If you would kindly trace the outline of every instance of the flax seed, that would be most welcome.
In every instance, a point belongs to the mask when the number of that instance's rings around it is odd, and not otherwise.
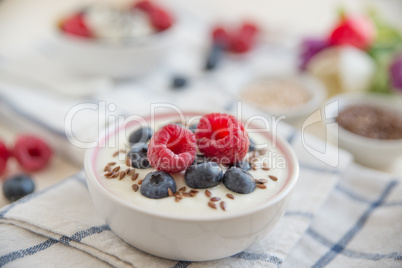
[[[266,189],[266,185],[262,184],[258,184],[255,186],[261,189]]]
[[[212,208],[213,209],[217,209],[216,204],[213,202],[208,202],[208,206]]]
[[[168,190],[168,194],[171,198],[173,195],[173,193],[171,189],[169,187]]]
[[[108,178],[112,176],[113,174],[113,172],[111,171],[105,174],[103,175]]]
[[[172,193],[174,194],[172,195],[176,197],[181,196],[181,192],[176,191],[177,192]]]
[[[128,168],[125,170],[125,174],[128,175],[130,171],[130,168]]]
[[[135,193],[136,192],[137,192],[139,188],[140,187],[136,184],[133,184],[132,187]]]
[[[119,149],[119,153],[126,153],[126,150],[121,149],[120,151]]]
[[[275,176],[271,175],[269,175],[269,178],[274,181],[277,181],[279,179]]]
[[[175,198],[175,202],[180,202],[181,198],[177,197]]]
[[[199,193],[199,191],[194,189],[191,189],[190,191],[191,193],[195,193],[195,194]]]
[[[229,193],[230,194],[225,195],[230,199],[234,199],[235,198],[234,195]]]
[[[212,197],[211,199],[210,197],[210,201],[215,202],[219,201],[221,198],[217,197]]]
[[[221,209],[224,211],[226,211],[226,209],[227,205],[225,201],[221,201],[220,204]]]
[[[257,170],[257,168],[254,164],[252,167],[253,170]]]
[[[130,169],[128,173],[129,176],[132,176],[135,172],[137,170],[133,169]]]
[[[113,173],[112,178],[117,178],[119,176],[119,172],[114,172],[114,175]]]
[[[134,173],[131,178],[132,181],[134,181],[138,178],[139,174],[138,173]]]
[[[263,165],[262,169],[266,171],[270,170],[270,168],[268,167],[264,167]]]
[[[106,165],[104,169],[104,172],[110,172],[111,171],[111,167],[107,165]]]
[[[126,172],[124,171],[120,171],[119,178],[119,180],[121,180],[126,176]]]
[[[209,199],[212,195],[212,194],[209,190],[205,190],[205,194]]]
[[[110,162],[106,165],[111,166],[113,166],[117,163],[115,162]]]
[[[126,162],[126,166],[131,167],[132,166],[132,162],[130,158],[128,157],[127,156],[126,160],[125,164]]]
[[[182,187],[177,191],[181,192],[185,192],[186,191],[186,187],[184,186]]]
[[[112,157],[116,157],[119,153],[119,151],[117,151],[113,153]]]
[[[117,166],[111,171],[116,172],[120,170],[120,166]]]
[[[259,179],[259,182],[264,184],[265,183],[269,182],[267,181],[269,180],[265,179],[261,178],[263,179]]]
[[[183,196],[188,197],[194,197],[189,193],[183,193]]]
[[[139,180],[138,183],[138,185],[141,185],[143,181],[144,180]]]

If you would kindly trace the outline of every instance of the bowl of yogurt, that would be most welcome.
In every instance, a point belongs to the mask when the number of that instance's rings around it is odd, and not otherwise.
[[[55,25],[54,37],[49,44],[47,51],[54,58],[73,71],[83,75],[102,75],[117,78],[132,77],[145,74],[163,62],[168,50],[175,44],[177,23],[172,13],[158,4],[150,1],[139,1],[126,6],[115,6],[103,3],[94,3],[63,16]]]
[[[251,142],[247,152],[242,161],[231,164],[219,164],[202,154],[199,147],[193,161],[186,169],[179,172],[171,173],[155,170],[148,158],[153,142],[153,137],[168,125],[173,123],[197,133],[197,124],[202,115],[198,113],[170,114],[166,113],[129,122],[124,125],[109,130],[99,141],[99,146],[88,150],[85,157],[85,169],[90,195],[96,208],[114,233],[131,245],[145,252],[159,257],[176,260],[195,261],[213,260],[227,257],[242,251],[268,234],[283,216],[298,178],[299,170],[297,158],[291,147],[280,137],[274,137],[269,131],[265,131],[259,126],[248,126],[259,131],[246,134]],[[149,176],[162,173],[169,177],[174,183],[174,187],[166,188],[163,198],[150,198],[143,189],[149,185]],[[206,187],[189,183],[190,173],[197,178],[193,170],[204,165],[213,166],[219,179],[215,184]],[[254,188],[243,192],[232,189],[226,181],[232,171],[237,171],[248,176]],[[140,144],[134,136],[140,132],[143,139]],[[129,157],[131,151],[137,152],[136,158]],[[202,175],[199,179],[204,180],[208,175]],[[144,153],[148,145],[148,154]]]

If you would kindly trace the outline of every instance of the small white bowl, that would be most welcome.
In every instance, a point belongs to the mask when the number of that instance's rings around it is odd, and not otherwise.
[[[357,162],[366,166],[374,168],[386,168],[392,165],[395,160],[402,155],[402,139],[396,140],[383,140],[370,138],[355,134],[339,126],[337,131],[333,128],[328,128],[329,132],[331,138],[337,140],[340,147],[352,153],[356,161]],[[326,114],[337,115],[344,108],[354,104],[369,104],[398,111],[402,115],[402,99],[400,96],[369,93],[344,93],[331,98],[324,107]],[[336,117],[330,119],[335,123]],[[335,105],[337,101],[339,105]]]
[[[90,195],[97,209],[115,234],[138,249],[163,258],[187,261],[203,261],[224,258],[242,251],[265,236],[271,231],[281,218],[285,211],[298,178],[299,170],[298,162],[295,154],[289,145],[281,138],[277,136],[276,145],[287,160],[287,178],[286,183],[278,193],[266,202],[247,210],[235,211],[230,214],[219,214],[219,216],[201,215],[190,217],[166,214],[162,215],[127,202],[113,194],[102,185],[96,171],[97,157],[101,148],[94,148],[87,151],[84,162],[87,181]],[[180,119],[177,114],[166,114],[156,116],[156,120],[161,117],[175,120]],[[117,131],[106,136],[102,140],[108,139],[120,131],[124,131],[125,125]],[[186,117],[200,115],[195,113],[185,113]],[[272,142],[272,137],[266,133],[268,139]],[[135,124],[126,127],[136,126],[138,122],[130,122]]]
[[[282,109],[273,109],[268,106],[259,105],[249,101],[245,101],[249,104],[267,113],[276,117],[285,116],[284,120],[291,123],[295,123],[307,118],[310,114],[319,109],[324,101],[327,95],[327,91],[324,85],[319,81],[312,76],[307,74],[285,73],[278,73],[280,74],[265,75],[261,75],[256,77],[244,84],[237,94],[237,98],[243,101],[241,95],[244,90],[254,82],[261,80],[284,80],[292,82],[301,86],[307,91],[311,98],[306,102],[296,106],[292,107],[285,107]]]
[[[78,74],[87,75],[97,75],[115,78],[125,78],[138,76],[146,74],[154,69],[164,61],[170,49],[176,41],[177,21],[169,28],[159,33],[155,33],[136,42],[117,44],[110,43],[100,40],[77,37],[63,33],[56,27],[52,41],[48,44],[46,52],[54,59],[73,71]]]

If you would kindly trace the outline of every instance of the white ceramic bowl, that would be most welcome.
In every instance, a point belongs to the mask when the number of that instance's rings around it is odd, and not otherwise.
[[[254,82],[260,80],[279,80],[286,80],[300,85],[305,88],[308,93],[311,97],[307,102],[294,107],[279,109],[273,109],[268,106],[259,105],[255,103],[247,101],[246,102],[255,107],[267,113],[276,117],[285,116],[285,120],[291,123],[295,123],[299,121],[308,117],[312,113],[320,108],[324,101],[327,95],[327,91],[324,85],[320,81],[316,79],[312,76],[307,74],[291,73],[277,73],[279,74],[265,75],[260,75],[250,80],[243,84],[242,88],[238,91],[237,98],[242,101],[241,93],[249,86]]]
[[[160,257],[177,260],[198,261],[212,260],[227,257],[242,251],[255,242],[261,239],[271,231],[283,215],[285,211],[298,178],[299,168],[295,154],[289,145],[281,138],[277,136],[277,146],[287,161],[287,174],[286,182],[279,192],[260,206],[255,206],[245,211],[235,211],[229,215],[223,213],[218,216],[209,216],[197,215],[197,217],[173,216],[160,215],[151,210],[130,204],[109,191],[102,185],[96,171],[97,156],[102,149],[96,148],[88,150],[85,157],[85,169],[90,195],[97,209],[113,232],[128,243],[141,250]],[[171,118],[171,123],[178,119],[177,114],[163,114],[163,118]],[[111,138],[117,133],[113,132],[102,138],[103,140]],[[199,115],[194,113],[186,113],[185,117]],[[267,134],[267,139],[272,141],[272,137]],[[131,128],[134,125],[126,125]],[[119,129],[125,130],[124,126]]]
[[[99,40],[95,40],[82,38],[63,33],[59,29],[55,29],[52,41],[48,43],[47,52],[51,57],[76,73],[84,75],[97,75],[118,78],[125,78],[143,75],[154,69],[164,61],[170,49],[176,43],[177,21],[170,28],[159,33],[155,33],[137,42],[117,44],[109,43]]]
[[[356,161],[357,162],[364,165],[375,168],[385,168],[391,165],[398,157],[402,156],[402,139],[398,140],[382,140],[369,138],[355,134],[339,126],[337,131],[333,128],[328,128],[330,132],[329,133],[332,139],[337,139],[340,147],[352,153]],[[344,94],[338,95],[329,100],[324,107],[327,114],[337,115],[339,111],[350,105],[357,104],[370,104],[398,111],[402,115],[402,99],[400,96],[369,93],[346,93]],[[328,105],[333,103],[338,101],[338,105]],[[336,117],[331,119],[335,122]]]

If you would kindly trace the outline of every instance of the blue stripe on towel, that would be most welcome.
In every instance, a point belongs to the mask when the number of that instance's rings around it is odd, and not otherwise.
[[[350,258],[363,259],[371,260],[373,261],[377,261],[383,259],[392,259],[397,260],[398,258],[400,259],[402,255],[401,255],[396,252],[390,253],[391,254],[369,253],[361,252],[344,248],[340,254]],[[323,245],[332,248],[335,244],[314,230],[310,228],[305,232],[309,235],[314,239]]]
[[[324,267],[329,263],[340,253],[344,250],[346,246],[363,226],[366,222],[371,213],[384,202],[385,198],[389,195],[391,191],[398,183],[397,181],[393,180],[388,184],[378,200],[372,203],[370,206],[363,214],[352,228],[335,244],[331,247],[329,251],[316,262],[312,267]]]
[[[260,260],[271,263],[278,264],[278,265],[282,263],[284,261],[278,257],[262,253],[253,253],[243,251],[230,257],[234,258],[238,258],[240,259],[253,261]]]
[[[193,262],[185,261],[180,261],[173,266],[171,267],[174,268],[186,268]]]
[[[63,236],[58,240],[51,238],[41,243],[31,247],[12,252],[6,255],[0,256],[0,267],[15,260],[23,258],[26,256],[30,256],[42,251],[50,247],[55,244],[60,242],[64,244],[69,244],[69,242],[73,240],[79,242],[84,238],[90,236],[94,234],[98,234],[102,232],[110,229],[110,227],[106,225],[101,225],[103,226],[98,226],[92,227],[86,230],[80,231],[71,236],[72,237]]]

